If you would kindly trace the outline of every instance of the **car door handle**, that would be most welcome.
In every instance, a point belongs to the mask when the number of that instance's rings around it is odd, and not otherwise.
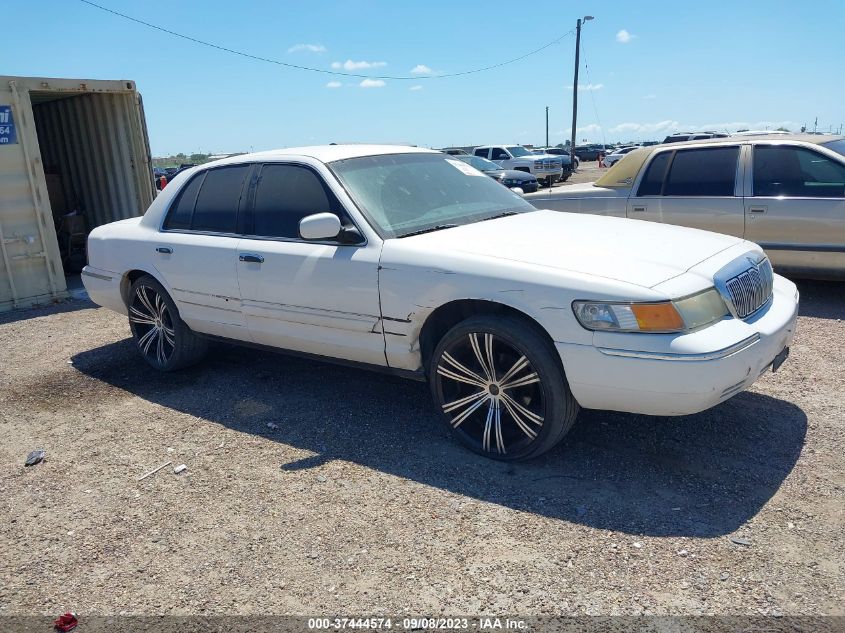
[[[633,212],[644,212],[647,210],[647,206],[633,206],[632,209]]]
[[[171,247],[165,246],[159,246],[155,249],[157,253],[166,254],[171,254],[173,253],[173,249]]]
[[[767,209],[767,207],[763,206],[752,206],[754,207],[749,207],[749,211],[752,213],[757,213],[759,214],[766,213]]]
[[[241,253],[239,256],[239,260],[242,262],[257,263],[264,263],[264,257],[258,254],[250,253]]]

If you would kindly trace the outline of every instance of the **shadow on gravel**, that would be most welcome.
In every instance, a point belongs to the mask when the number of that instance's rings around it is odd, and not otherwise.
[[[804,316],[828,319],[836,319],[845,320],[845,281],[794,280],[798,287],[800,294],[800,302],[799,315]]]
[[[456,493],[522,511],[599,528],[635,534],[713,537],[734,532],[772,497],[794,466],[803,445],[807,423],[805,414],[793,404],[754,393],[744,393],[704,414],[670,419],[586,410],[565,440],[549,454],[529,463],[505,464],[476,456],[455,443],[433,409],[426,385],[386,375],[233,346],[217,346],[206,362],[184,372],[162,375],[147,367],[136,354],[131,338],[76,355],[73,364],[81,372],[158,404],[238,430],[311,451],[316,455],[293,463],[281,464],[281,472],[310,468],[338,458]],[[271,432],[266,425],[271,420],[279,426]]]
[[[88,299],[69,299],[60,302],[20,309],[17,309],[6,312],[0,312],[0,325],[28,319],[57,314],[73,312],[86,309],[96,309],[100,307]]]

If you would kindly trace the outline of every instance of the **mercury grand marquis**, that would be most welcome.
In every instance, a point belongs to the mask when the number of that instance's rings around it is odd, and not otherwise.
[[[798,296],[794,283],[776,274],[760,246],[740,238],[699,230],[628,219],[541,210],[464,162],[435,151],[395,146],[336,145],[241,155],[193,168],[175,178],[142,216],[101,226],[92,231],[83,281],[94,302],[125,315],[141,357],[159,371],[174,371],[201,360],[210,339],[222,339],[380,369],[428,381],[437,410],[457,439],[476,452],[501,460],[528,459],[551,449],[573,425],[580,407],[666,416],[690,414],[712,407],[749,387],[764,371],[777,369],[786,357],[796,324]]]

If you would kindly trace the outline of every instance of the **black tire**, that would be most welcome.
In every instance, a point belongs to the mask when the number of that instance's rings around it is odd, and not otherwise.
[[[436,347],[429,362],[428,377],[435,404],[452,433],[462,443],[475,452],[501,461],[519,461],[534,458],[554,447],[573,426],[580,407],[571,393],[557,353],[535,326],[523,319],[507,315],[480,315],[466,319],[449,330]],[[494,375],[490,380],[489,364]]]
[[[148,364],[159,371],[167,372],[181,369],[199,362],[204,356],[208,347],[208,341],[197,335],[181,320],[174,302],[161,284],[151,276],[145,275],[136,280],[130,287],[128,301],[129,323],[138,351]]]

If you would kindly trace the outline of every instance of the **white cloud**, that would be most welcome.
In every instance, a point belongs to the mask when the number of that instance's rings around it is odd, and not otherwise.
[[[385,81],[381,80],[365,79],[360,82],[359,87],[364,88],[380,88],[386,85]]]
[[[409,90],[414,91],[418,91],[423,89],[423,86],[421,85],[414,85],[410,87]]]
[[[653,94],[648,94],[641,97],[641,98],[645,100],[652,100],[657,98],[657,95]]]
[[[347,71],[352,71],[370,69],[383,67],[387,65],[387,63],[382,61],[373,62],[363,61],[354,61],[350,59],[342,63],[340,62],[333,62],[330,66],[334,69],[343,69]]]
[[[419,64],[411,69],[410,73],[416,75],[431,75],[434,71],[429,67],[423,64]]]
[[[342,83],[338,81],[331,81],[326,84],[327,89],[328,88],[335,89],[337,88],[341,88],[342,87]]]
[[[305,51],[317,53],[323,53],[327,51],[324,45],[318,44],[309,44],[301,43],[293,46],[288,49],[288,53],[292,53]]]
[[[623,44],[626,44],[636,37],[636,36],[630,33],[627,30],[623,29],[617,32],[616,37],[616,41]]]
[[[595,91],[600,90],[604,87],[602,83],[595,84],[591,83],[586,84],[578,84],[578,91]],[[568,86],[567,89],[572,90],[572,86]]]

